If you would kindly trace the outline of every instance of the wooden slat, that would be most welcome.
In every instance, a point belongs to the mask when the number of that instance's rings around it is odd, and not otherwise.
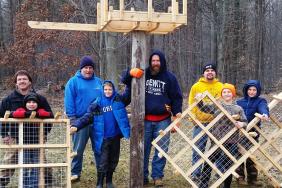
[[[70,188],[71,188],[71,144],[70,129],[70,122],[69,118],[66,122],[66,136],[67,152],[66,161],[67,163],[67,187]]]
[[[8,118],[9,119],[0,118],[0,122],[11,123],[39,123],[43,122],[44,123],[51,123],[55,124],[57,123],[61,125],[61,126],[65,126],[66,124],[67,119],[56,119],[58,120],[54,119],[36,119],[38,118],[32,119],[26,118],[22,119]]]
[[[59,30],[63,30],[80,31],[99,31],[99,30],[96,24],[87,24],[73,23],[55,22],[46,22],[32,21],[28,21],[28,25],[32,28],[37,29],[42,29]]]
[[[68,167],[68,163],[48,163],[46,164],[20,164],[10,165],[12,164],[8,165],[0,165],[0,169],[16,169],[31,168],[40,168],[55,167]]]
[[[4,119],[8,119],[11,113],[10,111],[6,111],[4,117]]]
[[[56,112],[55,117],[54,115],[54,119],[58,119],[62,117],[62,113],[60,112]]]
[[[45,184],[44,177],[44,168],[40,168],[39,181],[39,186],[40,188],[44,188]],[[42,123],[40,123],[39,139],[39,142],[41,145],[44,144],[44,124]],[[44,148],[40,148],[39,159],[39,163],[41,164],[45,163],[44,159],[45,155]]]
[[[49,148],[54,149],[59,148],[57,149],[66,148],[69,146],[66,144],[35,144],[33,145],[26,144],[24,145],[0,145],[0,149],[24,149],[31,148],[29,149],[45,148],[45,149]]]

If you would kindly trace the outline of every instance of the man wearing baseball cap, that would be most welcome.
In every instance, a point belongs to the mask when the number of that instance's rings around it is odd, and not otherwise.
[[[210,62],[203,66],[202,72],[202,76],[191,88],[189,95],[188,102],[189,106],[191,105],[196,101],[195,97],[200,94],[205,93],[203,92],[208,91],[212,96],[216,98],[221,96],[222,83],[217,79],[216,78],[217,68],[216,70],[216,65],[214,62]],[[199,121],[205,126],[209,124],[213,118],[211,114],[206,113],[199,110],[198,107],[192,108],[192,112]],[[204,152],[208,137],[205,135],[195,143],[199,150],[203,151]],[[200,165],[192,174],[192,178],[196,181],[199,179],[201,171],[201,167]],[[192,165],[194,165],[200,158],[199,154],[194,150],[193,149],[192,158]],[[203,130],[197,125],[195,125],[193,129],[193,138],[194,138]]]

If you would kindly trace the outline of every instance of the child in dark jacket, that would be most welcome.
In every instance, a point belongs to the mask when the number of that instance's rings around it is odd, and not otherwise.
[[[244,97],[238,100],[237,99],[237,104],[243,108],[247,118],[248,122],[251,122],[255,117],[255,113],[258,113],[262,115],[261,120],[265,121],[269,119],[269,109],[267,103],[267,102],[264,98],[260,97],[261,91],[261,86],[260,81],[256,80],[248,80],[244,86],[243,91]],[[257,181],[258,171],[255,167],[255,166],[253,162],[249,157],[246,162],[247,176],[247,180],[248,184],[255,186],[256,185],[260,185]],[[244,162],[236,171],[240,176],[238,179],[238,183],[241,184],[245,184]],[[258,135],[254,138],[257,142],[259,138],[259,133],[257,132]],[[258,125],[260,128],[261,124],[259,121]],[[255,129],[251,129],[250,131],[256,131]]]
[[[26,107],[21,107],[11,112],[10,117],[13,118],[29,118],[34,110],[34,112],[36,112],[35,118],[39,118],[41,119],[48,118],[52,118],[53,116],[52,112],[49,112],[42,108],[40,108],[39,99],[38,95],[35,93],[30,93],[25,96],[24,101],[24,106]],[[38,123],[29,123],[24,125],[24,129],[23,133],[24,139],[24,144],[39,144],[39,131],[40,127],[39,127]],[[44,136],[47,136],[51,129],[51,125],[45,125],[44,130]]]
[[[80,130],[84,126],[82,125],[87,125],[93,120],[92,134],[94,134],[95,142],[95,148],[96,152],[100,155],[100,159],[97,165],[97,170],[98,174],[97,181],[97,188],[103,188],[103,180],[106,175],[106,180],[107,188],[113,188],[112,177],[119,160],[120,150],[120,140],[123,136],[128,139],[130,135],[130,127],[128,118],[127,113],[125,108],[130,102],[130,91],[128,87],[127,87],[125,92],[121,95],[116,92],[114,85],[111,81],[105,81],[103,85],[103,89],[104,93],[101,99],[97,98],[89,107],[86,114],[74,123],[71,128],[71,132],[75,132]]]
[[[233,102],[236,96],[236,92],[235,88],[232,84],[224,83],[221,92],[221,104],[224,108],[231,116],[236,117],[236,122],[235,126],[240,129],[247,125],[247,119],[242,108]],[[233,129],[234,125],[230,120],[225,117],[223,117],[210,130],[213,135],[217,140],[221,140],[226,134]],[[211,155],[210,159],[213,163],[215,162],[217,166],[222,173],[227,169],[229,169],[232,164],[231,159],[228,158],[224,152],[220,151],[215,151],[215,153]],[[227,149],[232,156],[236,157],[239,153],[237,144],[239,140],[239,131],[236,131],[231,137],[227,139],[224,143],[225,148]],[[212,168],[206,163],[203,164],[202,174],[200,178],[200,183],[199,187],[203,188],[208,187],[208,183],[211,175]],[[215,109],[215,105],[204,104],[201,101],[198,105],[200,110],[206,113],[210,113],[216,116],[222,111]],[[230,174],[224,182],[223,188],[230,188],[232,180],[232,176]]]
[[[10,117],[13,118],[28,118],[31,116],[32,112],[36,112],[35,118],[52,118],[53,116],[52,112],[49,112],[42,108],[40,108],[40,101],[39,96],[35,93],[28,93],[24,98],[24,107],[21,107],[11,112]],[[39,144],[40,138],[40,125],[37,123],[24,123],[23,130],[23,144]],[[38,168],[24,168],[23,173],[23,187],[38,187],[39,179],[38,181],[39,173]],[[40,153],[38,149],[25,149],[23,153],[23,160],[24,164],[39,164],[39,157]],[[44,125],[44,139],[51,130],[51,125],[47,124],[48,125]]]

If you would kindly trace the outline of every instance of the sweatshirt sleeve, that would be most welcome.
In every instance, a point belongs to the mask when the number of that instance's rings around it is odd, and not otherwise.
[[[261,98],[261,100],[258,106],[258,113],[263,114],[265,114],[269,116],[269,107],[268,109],[267,101],[263,98]]]
[[[130,104],[131,100],[131,87],[127,85],[126,86],[126,87],[123,93],[119,94],[120,97],[122,101],[125,105],[126,106]]]
[[[0,117],[3,118],[7,109],[9,109],[8,104],[7,98],[6,98],[4,99],[3,99],[0,105]],[[9,128],[10,127],[9,123],[1,123],[0,128],[1,126],[1,137],[3,137],[3,138],[7,136],[8,136]]]
[[[194,84],[191,88],[190,93],[189,91],[188,104],[189,106],[194,103],[195,99],[195,89]]]
[[[71,126],[74,127],[75,127],[79,130],[78,131],[83,128],[90,124],[92,122],[93,118],[93,113],[89,112],[86,113],[81,117],[75,120]]]
[[[175,76],[173,74],[172,77],[169,90],[169,97],[172,102],[171,105],[171,109],[172,113],[174,116],[178,113],[181,113],[182,111],[182,107],[183,99],[182,92],[180,88],[179,84]]]
[[[75,88],[74,81],[72,78],[71,80],[69,80],[65,88],[65,91],[64,102],[66,114],[69,118],[71,117],[75,117],[76,115],[75,100],[76,96],[76,92]]]

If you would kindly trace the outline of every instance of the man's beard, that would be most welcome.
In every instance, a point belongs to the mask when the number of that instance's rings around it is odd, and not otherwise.
[[[162,69],[158,66],[156,66],[152,67],[152,65],[150,69],[151,71],[152,76],[153,75],[157,75],[160,71]],[[158,69],[157,69],[153,67],[158,67]]]

